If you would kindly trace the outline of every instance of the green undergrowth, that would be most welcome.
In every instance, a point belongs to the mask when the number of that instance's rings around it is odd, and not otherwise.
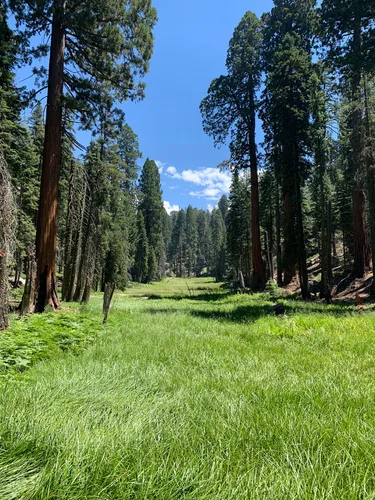
[[[372,307],[357,313],[353,304],[305,303],[284,298],[285,315],[275,316],[269,307],[275,303],[274,293],[230,296],[212,281],[189,280],[189,290],[184,280],[169,280],[159,284],[135,287],[114,296],[107,330],[100,330],[101,296],[93,296],[87,311],[64,312],[26,320],[55,329],[62,316],[66,331],[80,317],[88,335],[98,319],[96,340],[76,355],[69,350],[33,366],[20,376],[7,380],[0,393],[0,500],[151,500],[246,500],[375,499],[375,319]]]
[[[10,321],[10,328],[4,332],[0,332],[0,381],[22,372],[37,361],[58,355],[65,351],[77,353],[92,343],[103,331],[100,314],[92,307],[83,307],[76,305],[63,305],[62,310],[56,313],[51,312],[40,315],[33,315],[22,318],[12,315]]]

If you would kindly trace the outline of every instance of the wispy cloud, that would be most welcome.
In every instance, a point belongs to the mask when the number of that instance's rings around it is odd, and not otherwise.
[[[155,162],[158,168],[160,176],[163,172],[164,168],[166,164],[165,162],[161,162],[160,160],[155,160]]]
[[[166,174],[170,177],[204,187],[204,189],[191,191],[189,195],[201,198],[206,198],[210,200],[218,200],[222,194],[225,194],[229,192],[231,181],[231,176],[229,172],[223,172],[216,168],[207,168],[199,170],[192,170],[190,169],[182,171],[181,173],[177,171],[176,167],[171,166],[166,169]]]
[[[179,205],[171,205],[170,202],[166,201],[164,201],[164,207],[167,212],[169,215],[174,211],[179,211],[180,209]]]

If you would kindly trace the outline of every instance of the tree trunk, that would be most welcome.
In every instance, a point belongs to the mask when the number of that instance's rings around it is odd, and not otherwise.
[[[353,270],[353,277],[357,278],[361,278],[365,275],[365,270],[369,265],[370,260],[368,239],[366,226],[365,203],[365,194],[362,187],[362,171],[361,164],[362,148],[361,125],[362,117],[360,84],[361,86],[361,71],[355,59],[360,57],[361,45],[361,18],[356,14],[356,23],[353,34],[353,46],[354,66],[351,86],[352,86],[351,136],[351,149],[350,160],[352,168],[354,182],[352,194],[353,212],[354,259]]]
[[[180,245],[180,278],[182,278],[183,277],[182,262],[183,261],[182,256],[182,245]]]
[[[115,289],[115,283],[113,282],[109,282],[111,283],[106,283],[104,288],[103,309],[103,316],[104,314],[103,323],[105,324],[107,321],[108,316],[111,302],[112,300]]]
[[[67,292],[70,287],[72,272],[71,266],[72,262],[71,258],[73,242],[73,228],[74,226],[73,221],[74,188],[73,186],[74,178],[74,162],[72,162],[69,180],[69,186],[67,214],[67,219],[65,231],[64,252],[64,270],[63,277],[62,296],[62,300],[66,300]]]
[[[262,252],[260,230],[259,199],[258,163],[257,158],[255,130],[256,123],[255,116],[255,111],[254,88],[251,82],[250,97],[250,108],[249,131],[249,146],[250,160],[251,182],[251,203],[252,225],[252,263],[253,267],[252,286],[254,290],[263,290],[266,283],[266,279],[265,266],[262,257]]]
[[[366,226],[366,205],[365,194],[363,190],[354,188],[352,193],[353,201],[353,218],[354,240],[354,260],[353,277],[357,278],[361,278],[364,276],[366,268],[368,268],[370,263],[370,257],[369,244]]]
[[[372,266],[373,276],[371,291],[371,295],[375,296],[375,216],[375,161],[374,138],[370,116],[368,97],[369,89],[368,90],[367,78],[364,82],[365,110],[365,120],[366,142],[366,158],[367,180],[367,187],[370,217],[369,218],[371,241]]]
[[[296,204],[296,224],[297,234],[298,256],[298,261],[300,282],[302,298],[306,300],[310,298],[308,275],[307,264],[306,260],[307,260],[305,244],[305,239],[303,223],[302,197],[301,186],[301,182],[299,172],[299,165],[300,161],[299,156],[298,146],[295,142],[293,145],[293,157],[295,164],[294,170],[295,172],[295,182]]]
[[[35,253],[35,249],[33,246],[28,249],[28,252],[26,266],[26,280],[21,304],[20,309],[20,315],[24,316],[32,312],[33,307],[33,303],[35,283],[36,271]]]
[[[8,290],[9,286],[8,279],[8,265],[9,250],[12,237],[12,216],[14,208],[10,177],[8,173],[6,161],[0,148],[0,331],[8,328],[8,314],[9,310],[8,297]]]
[[[22,254],[20,249],[18,249],[16,253],[16,259],[15,274],[13,282],[13,287],[15,288],[19,288],[19,283],[21,275],[22,269]]]
[[[281,239],[281,219],[280,208],[279,189],[279,185],[276,179],[276,244],[277,250],[276,248],[277,270],[277,283],[279,287],[282,287],[283,283],[282,256]]]
[[[54,309],[59,308],[59,301],[57,293],[56,276],[57,209],[58,199],[59,172],[61,159],[62,121],[62,105],[65,37],[62,23],[65,7],[65,0],[54,0],[54,7],[50,51],[47,106],[44,149],[37,228],[36,241],[37,276],[35,304],[35,312],[42,312],[48,304]]]
[[[8,328],[8,311],[9,307],[8,302],[8,283],[7,260],[7,251],[0,248],[0,331]]]

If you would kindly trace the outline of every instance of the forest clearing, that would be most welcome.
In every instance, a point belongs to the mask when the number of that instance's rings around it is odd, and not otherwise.
[[[375,327],[371,305],[366,305],[369,311],[356,312],[353,303],[327,305],[280,298],[285,305],[285,316],[274,316],[269,309],[276,302],[270,293],[251,295],[230,295],[211,279],[175,279],[149,285],[137,285],[115,296],[107,325],[99,328],[91,346],[79,353],[74,352],[74,342],[63,352],[36,364],[20,375],[13,374],[1,380],[0,429],[0,496],[1,500],[62,498],[77,499],[250,499],[372,498],[375,472],[374,341]],[[80,312],[79,321],[75,307],[62,303],[62,311],[12,321],[7,335],[11,337],[18,324],[26,323],[31,331],[34,322],[39,322],[37,331],[51,334],[71,315],[76,323],[76,332],[101,324],[101,296],[97,293]]]
[[[375,500],[375,0],[192,0],[0,0],[0,500]]]

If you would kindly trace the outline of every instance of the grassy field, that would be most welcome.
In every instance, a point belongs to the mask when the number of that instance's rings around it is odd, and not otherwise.
[[[53,331],[66,332],[73,323],[80,337],[95,332],[84,350],[71,349],[72,339],[65,350],[55,339],[49,359],[37,362],[38,356],[30,361],[31,368],[18,375],[15,369],[0,381],[0,499],[101,499],[157,499],[166,500],[189,499],[375,499],[375,318],[372,311],[356,313],[353,305],[328,306],[285,300],[286,316],[271,316],[269,295],[229,296],[210,280],[175,280],[148,286],[136,286],[115,296],[108,326],[101,327],[101,297],[96,296],[76,320],[77,310],[14,321],[1,347],[22,332],[43,330],[54,339]]]

